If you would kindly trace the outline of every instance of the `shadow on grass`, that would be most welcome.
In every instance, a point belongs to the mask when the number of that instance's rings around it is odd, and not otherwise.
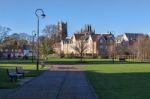
[[[86,71],[87,76],[89,79],[91,83],[94,87],[98,95],[101,99],[149,99],[150,95],[149,93],[150,91],[150,73],[117,73],[100,73],[93,71]]]
[[[14,88],[18,87],[16,86],[18,85],[14,82],[11,82],[10,79],[7,74],[6,68],[0,68],[0,89]]]

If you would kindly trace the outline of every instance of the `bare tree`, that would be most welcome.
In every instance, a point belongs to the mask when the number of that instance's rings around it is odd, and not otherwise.
[[[10,28],[6,27],[0,26],[0,49],[3,49],[4,46],[3,41],[7,35],[11,30]]]
[[[149,59],[150,57],[150,49],[149,51],[150,45],[150,38],[146,36],[145,37],[141,37],[137,39],[139,40],[135,43],[134,44],[131,48],[130,48],[132,53],[137,56],[137,59],[141,59],[139,60],[144,61],[145,59]]]
[[[56,25],[47,25],[43,30],[44,36],[45,36],[51,39],[53,43],[55,43],[59,41],[60,41],[60,35]]]
[[[122,55],[126,55],[130,54],[129,45],[127,42],[122,42],[121,44],[117,44],[116,47],[116,49],[117,55],[122,56]]]
[[[40,39],[40,50],[41,58],[46,59],[47,59],[47,56],[52,53],[53,53],[53,49],[51,45],[52,45],[51,39],[47,38],[48,37],[41,36]]]
[[[116,57],[117,51],[116,52],[117,46],[114,41],[113,44],[108,47],[108,52],[109,58],[112,58],[112,62],[114,63]]]
[[[86,41],[84,36],[83,35],[79,41],[78,40],[75,46],[72,46],[73,49],[80,55],[81,61],[81,63],[84,55],[84,52],[85,54],[88,48],[87,41]]]
[[[8,33],[9,31],[10,33],[11,29],[7,27],[0,26],[0,44],[2,42],[7,35]]]

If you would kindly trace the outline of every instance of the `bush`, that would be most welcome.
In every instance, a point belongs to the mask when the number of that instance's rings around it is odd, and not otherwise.
[[[3,53],[1,51],[0,53],[0,57],[3,57]]]
[[[94,54],[93,59],[95,59],[102,58],[98,55],[99,54],[95,55]]]
[[[101,59],[109,59],[109,56],[101,56]]]

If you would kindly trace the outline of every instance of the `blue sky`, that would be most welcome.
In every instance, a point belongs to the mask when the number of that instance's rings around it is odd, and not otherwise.
[[[78,31],[86,24],[91,24],[97,33],[103,33],[108,31],[112,31],[113,32],[117,35],[117,34],[121,34],[125,32],[141,32],[150,33],[150,0],[0,0],[0,25],[9,27],[12,29],[11,33],[18,32],[23,32],[31,34],[33,30],[36,30],[36,25],[37,20],[35,14],[35,10],[38,8],[42,8],[47,16],[39,22],[41,22],[41,29],[45,26],[49,24],[55,24],[59,21],[67,21],[68,23],[68,32],[70,37],[74,32]]]

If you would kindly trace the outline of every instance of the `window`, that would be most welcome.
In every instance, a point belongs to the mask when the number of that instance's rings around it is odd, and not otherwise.
[[[111,39],[110,38],[109,43],[113,43],[113,40]]]
[[[100,43],[103,43],[103,39],[100,39]]]
[[[100,45],[100,49],[103,49],[105,47],[102,45]]]

